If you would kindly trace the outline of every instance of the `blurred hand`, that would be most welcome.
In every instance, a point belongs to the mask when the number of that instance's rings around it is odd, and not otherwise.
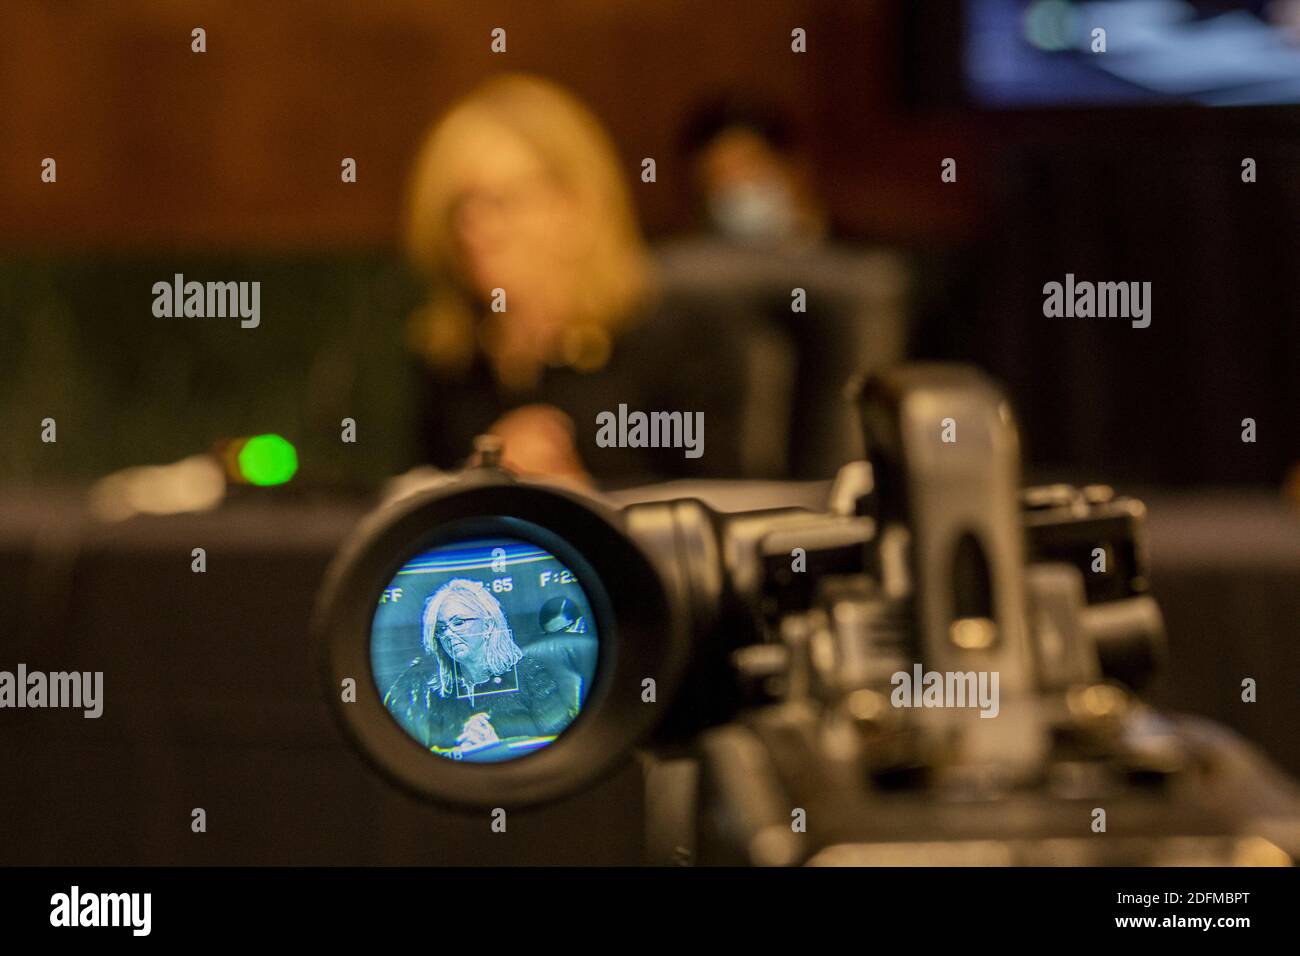
[[[481,712],[470,717],[465,723],[461,733],[457,738],[457,743],[462,750],[473,750],[499,741],[499,737],[491,724],[487,713]]]
[[[487,431],[503,440],[502,464],[508,469],[524,476],[551,478],[586,486],[592,482],[582,463],[576,447],[574,423],[566,414],[556,407],[540,403],[518,407],[499,418]]]

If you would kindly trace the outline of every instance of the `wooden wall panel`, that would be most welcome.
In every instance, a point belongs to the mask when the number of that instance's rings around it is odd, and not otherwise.
[[[4,247],[125,246],[309,247],[389,244],[395,231],[409,164],[426,127],[445,106],[484,77],[501,69],[534,70],[572,87],[606,120],[634,176],[640,156],[660,158],[660,182],[636,191],[649,230],[664,233],[688,225],[687,195],[669,158],[677,126],[697,98],[722,88],[743,87],[797,107],[838,221],[852,232],[884,238],[940,235],[962,221],[960,196],[938,193],[933,145],[892,108],[897,46],[892,4],[873,0],[456,0],[281,0],[277,2],[165,2],[161,0],[6,0],[0,20],[0,239]],[[789,31],[798,24],[809,31],[810,52],[802,57],[789,52]],[[359,183],[345,187],[337,175],[343,155],[358,159]],[[508,29],[508,54],[489,53],[489,31],[497,25]],[[40,183],[40,161],[48,155],[58,160],[58,185]],[[207,29],[208,53],[190,53],[190,29]]]

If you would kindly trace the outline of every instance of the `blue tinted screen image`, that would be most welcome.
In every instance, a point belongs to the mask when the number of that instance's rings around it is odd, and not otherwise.
[[[555,555],[536,544],[513,537],[498,536],[462,540],[433,547],[409,559],[379,596],[371,628],[370,655],[374,681],[387,709],[403,730],[431,753],[455,760],[489,762],[517,759],[553,742],[580,713],[595,675],[599,638],[589,599],[577,577]]]

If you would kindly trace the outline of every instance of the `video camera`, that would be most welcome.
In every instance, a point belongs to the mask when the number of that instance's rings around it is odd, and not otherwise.
[[[634,752],[644,755],[648,860],[655,863],[832,864],[1286,864],[1300,857],[1300,804],[1290,783],[1240,742],[1208,724],[1156,714],[1136,698],[1157,667],[1164,643],[1161,615],[1148,587],[1142,503],[1100,486],[1020,488],[1020,442],[1009,405],[994,383],[967,367],[918,364],[854,385],[868,457],[841,468],[825,505],[724,513],[692,497],[642,501],[616,508],[606,499],[514,478],[498,466],[500,448],[484,441],[474,466],[444,486],[408,496],[376,512],[331,565],[315,621],[326,693],[350,738],[381,772],[422,798],[467,807],[516,807],[554,800],[588,785]]]

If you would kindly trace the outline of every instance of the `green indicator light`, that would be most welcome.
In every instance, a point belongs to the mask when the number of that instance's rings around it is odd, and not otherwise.
[[[262,486],[278,485],[288,482],[296,472],[298,467],[297,453],[293,445],[281,436],[274,434],[265,434],[249,438],[238,454],[239,471],[243,478],[251,484]]]

